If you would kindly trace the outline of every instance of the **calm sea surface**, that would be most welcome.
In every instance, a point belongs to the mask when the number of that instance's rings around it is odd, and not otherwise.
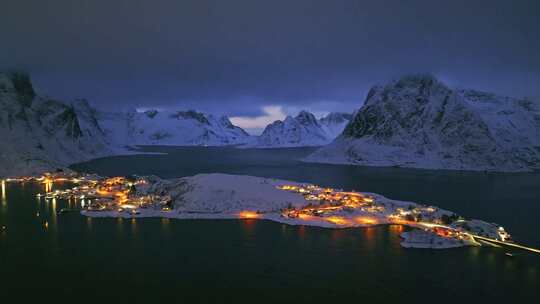
[[[513,250],[514,258],[504,254],[510,250],[498,248],[463,248],[437,251],[401,248],[399,234],[405,228],[396,226],[336,230],[301,226],[295,227],[267,221],[245,220],[91,219],[75,213],[56,214],[56,210],[80,207],[66,201],[41,202],[34,196],[44,190],[42,186],[28,183],[24,185],[7,184],[0,202],[0,224],[7,227],[0,235],[0,297],[12,296],[70,300],[88,299],[111,300],[132,299],[157,302],[182,299],[224,302],[279,302],[296,300],[380,302],[427,302],[484,301],[494,303],[536,303],[540,301],[540,255]],[[73,166],[74,169],[106,175],[154,174],[166,178],[214,172],[281,178],[346,189],[379,193],[391,198],[431,204],[457,212],[464,216],[496,222],[504,226],[518,242],[540,248],[540,174],[493,174],[307,164],[297,161],[313,149],[242,150],[230,148],[199,148],[151,147],[148,151],[169,153],[165,155],[140,155],[104,158]],[[69,185],[54,184],[57,188]]]

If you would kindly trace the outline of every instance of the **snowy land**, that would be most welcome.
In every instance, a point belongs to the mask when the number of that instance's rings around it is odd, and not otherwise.
[[[156,177],[147,177],[145,183],[137,186],[136,194],[132,196],[133,204],[128,200],[119,204],[108,203],[97,208],[89,208],[81,212],[84,216],[95,217],[121,217],[125,218],[160,217],[182,219],[263,219],[291,225],[301,225],[334,228],[368,227],[376,225],[399,224],[421,229],[421,232],[413,231],[402,234],[404,247],[425,248],[450,248],[470,245],[475,247],[480,244],[466,234],[449,237],[442,237],[427,229],[433,223],[438,223],[443,219],[458,219],[455,213],[435,207],[402,201],[392,200],[380,195],[372,193],[343,192],[335,189],[325,189],[311,184],[259,177],[221,174],[200,174],[194,176],[168,180],[160,179]],[[452,228],[464,232],[469,231],[496,239],[500,239],[501,228],[497,225],[477,220],[452,220]],[[139,207],[138,202],[142,202],[141,197],[158,197],[160,202],[166,196],[170,202],[170,208],[163,209],[161,204]],[[416,220],[404,220],[414,216]],[[338,196],[340,201],[334,200]]]
[[[459,90],[450,88],[432,76],[420,75],[405,77],[382,86],[375,86],[369,92],[365,102],[341,135],[332,143],[316,151],[305,159],[306,161],[327,163],[372,166],[389,166],[434,169],[514,172],[540,170],[540,103],[531,100],[503,97],[488,93],[471,90]]]

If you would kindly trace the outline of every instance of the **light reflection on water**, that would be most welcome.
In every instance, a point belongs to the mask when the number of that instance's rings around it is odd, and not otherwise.
[[[168,218],[161,218],[160,221],[161,231],[167,236],[171,235],[170,234],[171,229],[170,225],[170,219]]]
[[[136,236],[137,228],[137,220],[134,218],[133,217],[130,221],[131,232],[133,236]]]
[[[116,219],[117,224],[116,224],[118,236],[121,237],[123,236],[123,230],[124,222],[123,224],[124,219],[120,217]]]
[[[127,274],[107,282],[119,288],[142,281],[148,287],[148,272],[172,288],[189,284],[206,285],[207,281],[223,278],[237,286],[258,286],[257,282],[262,281],[269,286],[275,286],[279,283],[295,287],[313,287],[322,282],[320,288],[336,290],[343,288],[356,291],[370,299],[370,290],[381,290],[389,299],[397,300],[396,296],[405,293],[413,297],[427,294],[434,297],[445,297],[445,282],[452,282],[452,293],[474,298],[477,294],[482,299],[493,300],[513,293],[524,298],[534,293],[533,287],[538,286],[538,263],[532,256],[526,255],[509,258],[501,250],[494,248],[472,248],[431,251],[404,249],[399,246],[399,234],[404,231],[403,226],[396,225],[340,230],[288,225],[251,219],[219,221],[186,221],[170,219],[135,219],[85,218],[75,212],[58,214],[54,212],[66,207],[78,208],[77,203],[60,200],[35,203],[35,194],[40,190],[27,184],[24,188],[8,185],[6,203],[11,207],[0,212],[0,224],[8,223],[8,234],[1,237],[0,265],[4,276],[14,279],[5,288],[42,276],[41,271],[49,278],[53,287],[70,286],[69,275],[85,271],[81,284],[88,285],[107,277],[113,278],[116,271]],[[4,261],[16,264],[32,263],[36,270],[6,265]],[[506,291],[491,295],[485,291],[502,288]],[[24,251],[16,250],[29,245],[33,250]],[[481,281],[480,291],[470,289]],[[47,220],[50,228],[44,231],[43,224]],[[55,272],[65,264],[70,268]],[[125,260],[125,264],[116,261],[119,256]],[[498,283],[497,278],[506,278],[503,283]],[[49,282],[39,282],[47,287]],[[250,267],[244,267],[247,260]]]
[[[91,231],[92,229],[92,218],[90,217],[86,217],[86,226],[88,231]]]
[[[340,229],[332,229],[331,232],[331,237],[334,242],[340,241],[342,239],[344,230]]]
[[[2,207],[5,207],[7,204],[6,195],[7,197],[6,190],[6,184],[4,180],[2,180],[1,183],[1,199]]]
[[[50,207],[49,211],[51,216],[51,219],[54,221],[52,222],[56,222],[57,209],[56,208],[57,204],[57,200],[58,199],[54,198],[50,201]]]
[[[255,225],[257,220],[255,219],[241,219],[242,225],[242,226],[244,229],[245,235],[249,236],[253,236],[254,232]]]
[[[2,180],[1,183],[1,198],[3,202],[6,200],[6,185],[4,180]]]
[[[533,266],[529,268],[528,273],[531,280],[537,280],[538,266]]]
[[[45,193],[50,192],[52,192],[53,188],[53,182],[51,181],[46,181],[44,184],[45,190],[44,188]]]
[[[299,227],[298,225],[297,232],[298,230],[298,235],[299,239],[303,240],[305,238],[306,234],[306,227],[304,225],[300,225]]]
[[[398,234],[402,234],[400,233],[404,232],[404,226],[400,225],[389,225],[389,229],[394,232]]]

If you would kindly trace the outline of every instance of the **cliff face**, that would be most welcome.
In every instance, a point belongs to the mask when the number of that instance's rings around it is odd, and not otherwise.
[[[0,74],[0,176],[34,174],[66,167],[70,164],[125,151],[123,146],[140,145],[228,145],[245,143],[252,139],[244,130],[233,125],[226,116],[219,117],[194,111],[174,111],[164,112],[156,111],[116,113],[103,113],[92,108],[86,100],[76,100],[72,102],[64,102],[38,96],[34,90],[29,76],[23,72],[9,72]]]
[[[111,154],[103,134],[96,123],[95,117],[88,105],[80,106],[85,102],[79,101],[70,104],[37,96],[34,91],[28,75],[20,72],[0,74],[0,146],[0,176],[31,174],[66,166],[71,163]]]
[[[376,86],[371,89],[364,104],[344,130],[342,135],[331,144],[322,148],[308,157],[309,161],[381,166],[396,166],[437,169],[512,171],[527,171],[540,168],[540,111],[537,103],[470,90],[453,90],[431,76],[420,75],[405,77],[384,86]]]

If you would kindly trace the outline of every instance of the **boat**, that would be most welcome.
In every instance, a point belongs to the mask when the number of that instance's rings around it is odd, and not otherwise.
[[[71,212],[77,212],[81,211],[79,209],[69,208],[63,208],[57,212],[59,214]]]

